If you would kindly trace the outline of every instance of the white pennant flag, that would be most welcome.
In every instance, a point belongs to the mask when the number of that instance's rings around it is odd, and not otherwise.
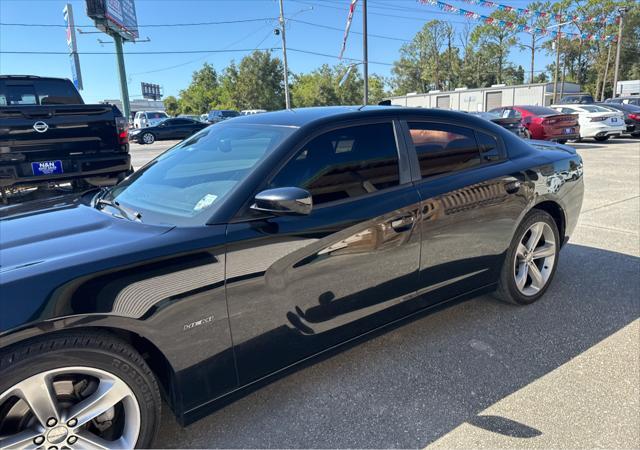
[[[355,9],[357,0],[351,0],[345,31],[343,39],[342,46],[339,57],[341,60],[344,52],[346,48],[346,44]]]

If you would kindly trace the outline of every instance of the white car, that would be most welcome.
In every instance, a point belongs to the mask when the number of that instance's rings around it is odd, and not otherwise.
[[[162,111],[138,111],[134,117],[134,128],[144,128],[157,125],[161,122],[169,118],[166,112]]]
[[[605,141],[611,137],[619,136],[626,131],[626,127],[623,113],[611,111],[612,110],[597,105],[583,104],[567,104],[563,105],[553,105],[550,107],[564,114],[578,114],[580,129],[580,139],[592,138],[598,141]]]
[[[262,109],[251,109],[249,110],[242,110],[240,113],[240,115],[251,115],[263,113],[267,112],[266,110]]]

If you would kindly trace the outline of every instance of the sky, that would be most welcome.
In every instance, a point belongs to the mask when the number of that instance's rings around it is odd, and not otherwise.
[[[161,84],[165,96],[176,95],[189,84],[193,72],[207,62],[220,72],[232,60],[238,61],[253,49],[275,48],[274,55],[281,56],[281,38],[273,33],[279,11],[278,0],[135,0],[141,40],[149,38],[150,42],[127,43],[124,47],[130,98],[141,99],[141,82]],[[64,24],[62,9],[67,2],[73,5],[76,27],[91,34],[76,34],[84,87],[82,94],[87,103],[120,97],[116,60],[112,38],[93,29],[91,20],[86,16],[84,0],[0,0],[0,74],[25,74],[72,78],[64,27],[26,27],[7,24]],[[290,19],[286,30],[289,68],[292,73],[308,72],[324,63],[335,64],[339,53],[350,0],[284,0],[285,16]],[[416,0],[368,0],[368,21],[370,73],[390,76],[392,63],[397,59],[401,45],[412,38],[425,22],[434,19],[448,21],[458,30],[477,23],[420,3]],[[362,31],[362,17],[358,6],[344,57],[362,59],[362,36],[356,33]],[[530,54],[513,47],[509,60],[529,71]],[[454,0],[448,0],[452,5],[486,15],[494,10]],[[542,70],[554,59],[541,51],[537,56],[535,70]],[[243,23],[185,26],[179,24],[244,20],[251,20]],[[502,0],[502,4],[524,8],[528,0]],[[4,52],[48,51],[65,53],[49,55],[3,53]],[[161,54],[149,52],[186,52],[216,50],[220,53],[171,53]],[[109,54],[82,54],[82,52],[105,52]],[[323,54],[302,53],[296,50]]]

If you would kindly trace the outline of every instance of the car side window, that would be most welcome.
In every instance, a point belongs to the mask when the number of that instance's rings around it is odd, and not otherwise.
[[[422,178],[426,178],[472,168],[481,164],[480,152],[477,145],[474,131],[467,128],[446,124],[414,122],[408,123],[411,138],[418,158]]]
[[[312,194],[314,204],[321,204],[339,200],[356,198],[399,185],[399,161],[393,126],[391,122],[348,127],[328,132],[317,137],[305,144],[295,157],[291,159],[269,183],[270,188],[294,186],[306,189]]]
[[[476,136],[478,147],[481,157],[483,161],[488,162],[496,161],[501,159],[501,154],[497,139],[493,136],[476,130]]]

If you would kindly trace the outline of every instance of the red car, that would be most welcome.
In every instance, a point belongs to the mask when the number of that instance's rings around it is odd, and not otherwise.
[[[564,144],[567,140],[580,138],[580,129],[577,115],[569,114],[562,114],[553,109],[545,107],[530,105],[523,106],[515,106],[495,108],[490,111],[503,117],[514,118],[520,118],[525,130],[525,137],[532,139],[556,141]]]

